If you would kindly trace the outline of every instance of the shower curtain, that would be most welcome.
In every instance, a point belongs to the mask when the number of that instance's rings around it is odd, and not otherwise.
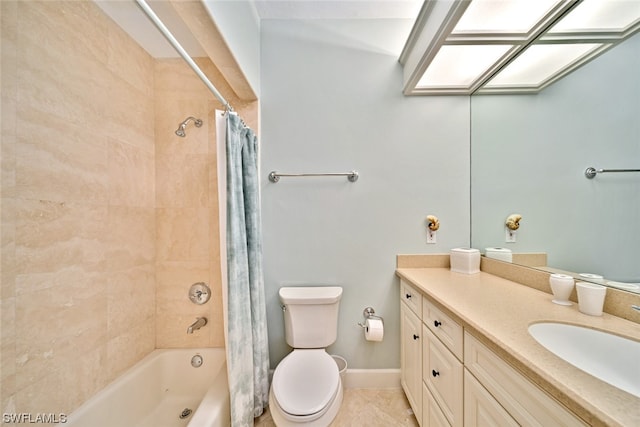
[[[253,425],[253,418],[261,415],[268,402],[269,382],[268,384],[269,364],[265,303],[262,264],[262,243],[258,170],[258,142],[255,134],[236,114],[226,112],[224,116],[226,120],[225,132],[218,132],[218,145],[226,148],[225,178],[226,182],[226,228],[226,276],[226,329],[227,363],[231,403],[232,426],[243,427]],[[225,133],[224,141],[220,141],[220,133]],[[219,152],[219,166],[223,158]],[[217,111],[219,117],[224,115]]]

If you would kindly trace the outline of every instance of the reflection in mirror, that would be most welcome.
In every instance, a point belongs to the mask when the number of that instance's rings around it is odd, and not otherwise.
[[[587,179],[584,173],[587,167],[610,169],[640,169],[640,34],[637,34],[535,95],[474,95],[471,102],[472,194],[472,246],[483,251],[488,247],[505,247],[516,253],[547,253],[548,270],[574,272],[580,280],[600,282],[622,289],[640,292],[640,172],[599,174],[593,179]],[[515,243],[505,243],[504,217],[510,212],[519,212],[524,218]]]

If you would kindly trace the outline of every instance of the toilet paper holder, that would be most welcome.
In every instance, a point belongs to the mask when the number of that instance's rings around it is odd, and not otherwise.
[[[363,315],[365,319],[365,320],[372,319],[377,319],[381,321],[384,325],[384,320],[382,317],[375,314],[375,310],[371,307],[366,307],[363,311]],[[362,328],[366,328],[366,324],[361,322],[358,322],[358,326]]]

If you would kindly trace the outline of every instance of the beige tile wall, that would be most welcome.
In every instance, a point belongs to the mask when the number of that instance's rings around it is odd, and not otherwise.
[[[155,72],[156,113],[157,237],[157,346],[161,348],[182,347],[224,346],[223,314],[221,301],[218,214],[216,137],[214,111],[220,104],[181,59],[157,60]],[[257,103],[243,103],[237,98],[209,60],[197,59],[198,65],[252,128],[257,129]],[[190,284],[203,281],[212,287],[212,301],[203,306],[194,305],[187,297]],[[190,116],[203,119],[203,127],[197,128],[191,121],[187,127],[185,138],[177,137],[174,132],[180,122]],[[210,323],[204,328],[189,335],[184,332],[197,316],[206,316]]]
[[[134,43],[91,2],[68,2],[2,1],[2,219],[2,328],[1,369],[2,373],[2,412],[69,412],[155,347],[155,176],[153,59]]]
[[[2,122],[0,204],[1,271],[0,302],[0,404],[3,412],[69,412],[155,348],[185,346],[223,346],[217,215],[214,109],[218,104],[181,60],[155,61],[90,1],[0,1]],[[214,301],[203,310],[187,301],[187,286],[196,281],[207,281],[214,289]],[[189,126],[186,139],[173,135],[179,122],[191,114],[206,121],[201,129]],[[243,105],[232,97],[228,98],[249,124],[257,128],[257,104]],[[199,315],[209,316],[210,324],[197,333],[187,336],[186,327]],[[228,90],[209,61],[200,62],[223,93]]]

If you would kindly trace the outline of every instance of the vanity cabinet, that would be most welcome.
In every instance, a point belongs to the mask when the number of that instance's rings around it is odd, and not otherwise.
[[[401,383],[418,421],[422,427],[473,427],[482,425],[495,426],[587,426],[584,422],[512,367],[464,328],[457,318],[447,314],[406,281],[401,280]]]
[[[439,407],[451,427],[463,427],[463,389],[462,338],[462,326],[439,310],[427,299],[423,298],[423,348],[422,377],[428,391]],[[431,425],[423,422],[424,426]]]
[[[422,323],[421,319],[422,303],[422,298],[421,294],[403,280],[401,283],[401,358],[401,384],[417,419],[422,420]]]
[[[515,421],[518,425],[525,426],[587,426],[583,421],[575,416],[559,403],[513,368],[471,334],[465,332],[464,341],[464,361],[465,367],[478,381],[481,387],[487,390]]]
[[[422,415],[421,426],[426,427],[450,427],[449,422],[444,414],[436,402],[425,384],[423,383],[422,399],[423,397],[422,406]]]

